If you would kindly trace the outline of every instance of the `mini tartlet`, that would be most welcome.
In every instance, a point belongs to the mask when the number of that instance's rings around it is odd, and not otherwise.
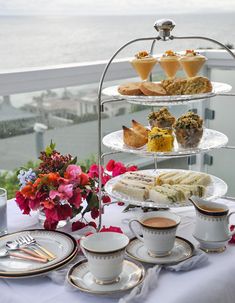
[[[195,77],[202,67],[207,59],[206,57],[198,53],[193,50],[186,50],[185,54],[180,57],[179,61],[183,68],[185,72],[188,77]]]
[[[136,54],[134,59],[130,61],[133,67],[136,71],[142,80],[147,80],[153,68],[157,62],[157,59],[155,58],[146,51],[141,51]]]
[[[179,62],[179,55],[177,55],[174,51],[170,50],[169,50],[165,52],[159,60],[159,62],[167,77],[171,79],[175,78],[177,72],[180,68],[181,66]]]

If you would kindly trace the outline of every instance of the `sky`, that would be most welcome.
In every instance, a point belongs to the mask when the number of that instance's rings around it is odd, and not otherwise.
[[[235,12],[235,0],[185,0],[184,2],[181,0],[0,0],[0,15],[107,15],[142,14],[149,14],[154,15],[154,13],[158,14],[173,13],[206,13]]]

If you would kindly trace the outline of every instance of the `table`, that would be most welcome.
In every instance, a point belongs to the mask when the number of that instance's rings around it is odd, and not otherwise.
[[[149,294],[145,301],[147,303],[189,303],[235,303],[235,282],[234,278],[235,266],[235,245],[229,245],[223,254],[209,254],[209,265],[187,272],[182,272],[178,273],[165,271],[161,271],[157,289]],[[34,277],[36,278],[18,279],[0,279],[0,303],[23,303],[33,301],[35,303],[53,303],[51,302],[62,303],[66,302],[73,303],[89,303],[93,302],[98,303],[104,303],[108,302],[115,303],[119,301],[117,299],[100,297],[96,297],[77,291],[68,291],[64,286],[58,285],[53,282],[47,277]],[[37,228],[37,216],[35,213],[30,216],[22,215],[13,200],[8,200],[8,220],[9,232],[25,229],[33,228]],[[103,221],[106,226],[121,226],[124,231],[129,233],[126,219],[131,218],[138,215],[139,210],[131,211],[125,214],[121,212],[123,208],[117,205],[111,205],[106,207]],[[179,227],[177,235],[184,237],[198,245],[191,235],[194,227],[195,213],[193,207],[184,207],[172,210],[182,215],[182,223]],[[235,210],[235,203],[233,202],[220,199],[220,202],[227,204],[231,209]],[[232,223],[235,223],[235,216],[232,216]]]

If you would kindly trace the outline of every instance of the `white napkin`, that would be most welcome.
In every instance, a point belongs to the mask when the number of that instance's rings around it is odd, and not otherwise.
[[[144,302],[146,298],[152,289],[155,289],[158,283],[158,279],[160,271],[164,268],[164,269],[177,272],[180,271],[188,271],[201,266],[205,265],[208,261],[208,255],[200,250],[198,249],[199,250],[195,250],[194,256],[178,264],[169,266],[161,266],[157,265],[147,270],[146,276],[142,284],[136,287],[128,294],[119,300],[119,303],[135,303]]]

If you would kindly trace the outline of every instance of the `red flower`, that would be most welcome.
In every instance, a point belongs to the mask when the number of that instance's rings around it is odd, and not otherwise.
[[[96,230],[97,226],[96,223],[94,221],[90,221],[88,224],[88,226],[91,226],[95,228]]]
[[[91,209],[91,215],[92,219],[96,219],[99,215],[99,209],[98,208],[95,208]]]
[[[105,203],[110,203],[111,202],[111,198],[109,196],[105,195],[102,197],[102,202]]]
[[[235,235],[233,235],[229,242],[231,244],[235,244]],[[231,225],[230,227],[230,231],[234,231],[235,227],[235,225]]]
[[[55,230],[57,226],[58,222],[59,221],[51,221],[46,219],[44,223],[44,228],[47,230]]]
[[[123,233],[123,232],[120,227],[113,226],[107,227],[103,226],[101,230],[99,231],[102,232],[112,232]]]
[[[111,159],[111,161],[110,159],[106,166],[107,171],[113,171],[115,165],[115,161]]]
[[[73,222],[72,225],[72,231],[76,231],[81,229],[85,227],[87,225],[85,223],[80,221],[75,221],[77,222]]]
[[[120,201],[117,203],[120,207],[121,206],[125,205],[125,203]]]
[[[21,211],[22,209],[23,213],[24,214],[28,214],[30,213],[29,200],[29,199],[24,196],[20,191],[17,191],[16,194],[16,202],[18,205]]]

